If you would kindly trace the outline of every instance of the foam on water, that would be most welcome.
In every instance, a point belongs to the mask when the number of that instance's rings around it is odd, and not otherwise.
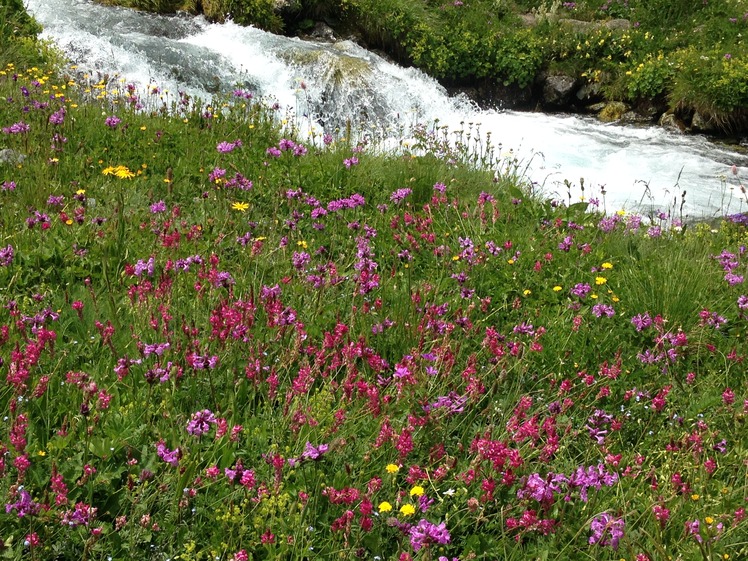
[[[351,42],[324,44],[279,36],[233,24],[211,24],[200,18],[158,16],[95,4],[86,0],[28,0],[29,10],[45,28],[44,36],[57,42],[83,70],[114,75],[142,85],[153,83],[166,90],[179,90],[206,98],[217,91],[228,90],[238,83],[276,101],[298,120],[301,132],[341,127],[349,120],[407,136],[409,128],[418,123],[437,123],[455,131],[480,124],[481,135],[490,133],[492,143],[501,145],[502,151],[528,164],[528,176],[549,194],[567,199],[566,179],[573,185],[572,198],[580,198],[580,178],[584,178],[585,195],[604,198],[607,210],[680,207],[682,191],[687,191],[685,213],[697,218],[748,209],[739,188],[740,177],[748,177],[748,160],[699,137],[676,135],[656,127],[640,127],[605,124],[588,117],[481,110],[462,96],[450,97],[438,83],[417,70],[399,67]],[[740,166],[737,178],[730,173],[731,164]]]

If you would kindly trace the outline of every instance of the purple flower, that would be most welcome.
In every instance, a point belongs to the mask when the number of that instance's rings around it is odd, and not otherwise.
[[[353,156],[351,158],[345,159],[343,163],[347,169],[349,169],[353,166],[358,165],[359,161],[357,157]]]
[[[167,209],[165,202],[162,200],[152,204],[150,207],[150,212],[154,214],[165,212]]]
[[[175,467],[178,465],[179,459],[181,455],[179,448],[173,450],[169,450],[166,446],[164,441],[162,439],[156,444],[157,454],[161,460]]]
[[[595,466],[592,465],[587,467],[579,466],[573,474],[569,477],[568,482],[570,490],[577,488],[580,490],[580,497],[583,502],[588,502],[588,490],[593,487],[599,491],[603,485],[610,487],[614,485],[619,479],[618,474],[607,471],[602,463]]]
[[[435,401],[423,406],[423,411],[428,412],[441,408],[445,408],[450,414],[462,413],[467,402],[467,396],[460,396],[455,392],[451,392],[445,396],[439,396]]]
[[[147,262],[140,260],[135,264],[134,269],[134,275],[140,277],[145,273],[147,276],[151,277],[154,275],[155,267],[155,261],[154,257],[150,257]]]
[[[53,195],[50,195],[47,200],[47,205],[50,206],[56,207],[60,207],[64,206],[64,198],[66,198],[62,195],[57,196]]]
[[[63,515],[61,520],[62,524],[72,527],[83,526],[87,526],[95,519],[97,512],[97,508],[91,506],[81,502],[76,504],[74,509],[66,511]]]
[[[59,109],[59,110],[51,114],[49,118],[49,124],[59,125],[63,124],[66,111],[64,106]]]
[[[638,332],[640,332],[652,325],[652,320],[647,311],[643,315],[639,314],[631,318],[631,322],[635,327]]]
[[[145,344],[142,351],[144,356],[147,357],[153,354],[158,356],[162,356],[166,350],[170,349],[170,345],[169,341],[164,343]]]
[[[219,153],[228,153],[232,151],[236,148],[242,146],[242,143],[240,139],[235,140],[237,141],[231,142],[222,142],[218,144],[216,148]]]
[[[280,140],[278,147],[281,151],[292,151],[296,148],[296,144],[294,141],[287,139],[284,138]]]
[[[11,192],[15,190],[16,188],[16,183],[12,181],[3,181],[3,182],[0,186],[0,191],[6,191]]]
[[[589,284],[583,283],[578,283],[571,289],[570,293],[574,296],[581,298],[585,298],[592,290]]]
[[[700,522],[697,518],[696,520],[689,522],[685,523],[686,534],[693,536],[695,540],[699,543],[703,543],[703,538],[700,534]]]
[[[221,168],[215,167],[209,175],[208,180],[212,183],[219,183],[222,178],[226,175],[226,170]]]
[[[416,552],[425,546],[434,543],[444,545],[450,543],[450,535],[446,527],[446,523],[434,524],[422,518],[418,523],[410,528],[409,532],[411,545]]]
[[[727,272],[724,277],[724,279],[731,287],[738,284],[742,284],[744,281],[744,275],[737,275],[731,272]]]
[[[328,451],[329,447],[327,444],[321,444],[315,447],[307,440],[305,447],[305,449],[301,456],[302,459],[311,460],[317,460],[324,454]]]
[[[188,433],[194,436],[199,437],[209,432],[212,424],[217,424],[217,419],[213,413],[210,410],[206,409],[204,410],[193,413],[191,419],[188,423],[186,429]]]
[[[624,534],[625,521],[621,518],[616,518],[608,513],[603,513],[594,518],[590,528],[593,534],[589,539],[589,544],[597,544],[601,546],[608,546],[617,551],[620,540]]]
[[[274,147],[270,147],[266,149],[266,154],[271,157],[278,158],[281,156],[281,152],[278,148]]]
[[[444,193],[446,190],[446,186],[444,183],[438,182],[433,185],[433,190],[440,193]]]
[[[408,188],[402,188],[398,189],[391,194],[390,199],[393,203],[398,204],[401,202],[412,193],[412,189]]]
[[[18,517],[23,518],[24,516],[37,514],[40,510],[41,506],[32,500],[31,496],[24,488],[20,492],[20,499],[14,503],[6,504],[5,509],[8,514],[15,510]]]
[[[14,258],[14,249],[12,245],[9,245],[4,248],[0,248],[0,266],[9,266]]]
[[[661,236],[662,232],[662,228],[659,226],[651,226],[647,231],[647,236],[651,238],[656,238]]]
[[[590,436],[592,438],[600,445],[604,444],[605,438],[607,434],[614,417],[603,410],[594,410],[592,415],[588,418],[586,428],[587,428]]]
[[[8,127],[5,127],[1,130],[6,134],[20,134],[25,133],[30,131],[30,126],[22,121],[20,121]]]
[[[292,263],[295,269],[300,270],[304,268],[310,261],[311,257],[307,252],[294,252],[292,259]]]
[[[605,304],[595,304],[592,309],[592,313],[598,318],[604,315],[610,318],[615,315],[615,311],[613,307],[609,305]]]
[[[121,123],[121,119],[120,119],[115,115],[110,115],[112,116],[108,116],[105,120],[105,125],[110,128],[112,129],[116,129],[119,124]]]

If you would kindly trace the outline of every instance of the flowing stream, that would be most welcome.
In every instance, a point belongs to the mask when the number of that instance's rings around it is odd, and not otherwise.
[[[748,159],[699,137],[675,135],[657,127],[641,127],[604,124],[587,117],[479,109],[462,96],[449,96],[438,83],[416,70],[399,67],[349,41],[321,43],[280,36],[230,23],[216,24],[186,15],[160,16],[95,4],[88,0],[27,0],[28,9],[44,27],[44,37],[55,41],[80,70],[93,74],[115,76],[142,86],[157,85],[164,91],[183,91],[208,99],[212,94],[239,85],[286,109],[304,131],[330,129],[349,120],[406,137],[412,125],[437,123],[451,130],[479,130],[483,138],[490,132],[491,142],[522,162],[530,179],[549,196],[568,198],[566,180],[572,184],[572,202],[581,198],[580,178],[584,179],[585,196],[599,198],[609,212],[622,208],[640,211],[680,209],[682,192],[686,191],[684,214],[695,219],[748,210],[740,185],[748,175]],[[731,173],[731,165],[736,164],[738,175]]]

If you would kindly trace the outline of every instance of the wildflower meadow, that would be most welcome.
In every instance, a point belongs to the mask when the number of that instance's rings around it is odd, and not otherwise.
[[[388,150],[372,137],[343,131],[298,131],[280,109],[242,88],[207,103],[151,84],[144,92],[125,81],[9,65],[0,71],[0,553],[1,559],[308,560],[347,559],[449,561],[479,559],[676,561],[748,559],[748,452],[746,215],[727,216],[719,223],[680,223],[671,208],[643,215],[605,207],[604,195],[580,200],[579,193],[549,195],[522,177],[522,167],[470,128],[456,132],[425,125]],[[726,168],[726,180],[737,189],[743,179]]]

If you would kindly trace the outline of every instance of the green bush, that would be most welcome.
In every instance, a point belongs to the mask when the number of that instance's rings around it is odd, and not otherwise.
[[[632,70],[626,73],[629,78],[627,88],[627,95],[630,100],[649,99],[653,99],[659,97],[665,93],[666,89],[670,86],[674,73],[673,64],[661,54],[655,58],[648,58],[644,61],[640,63]]]
[[[738,56],[715,49],[706,52],[692,48],[678,52],[673,56],[676,70],[671,97],[671,103],[674,107],[691,108],[711,118],[721,125],[729,128],[739,124],[746,118],[745,109],[748,105],[748,62],[744,56]]]

